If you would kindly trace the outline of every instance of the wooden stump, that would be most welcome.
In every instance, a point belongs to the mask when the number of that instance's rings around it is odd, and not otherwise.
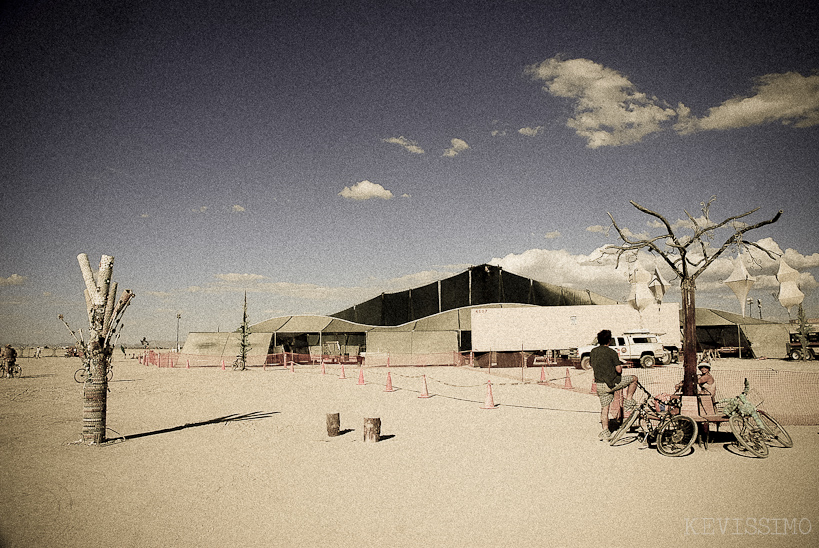
[[[334,437],[339,435],[340,427],[340,413],[328,413],[326,416],[327,432],[329,437]]]
[[[364,442],[378,442],[380,438],[381,420],[380,418],[365,418],[364,423]]]

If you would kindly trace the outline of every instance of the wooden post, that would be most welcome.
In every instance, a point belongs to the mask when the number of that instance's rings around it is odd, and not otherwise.
[[[695,297],[696,287],[694,279],[682,279],[681,286],[682,308],[684,321],[683,324],[683,395],[690,396],[696,395],[695,389],[697,378],[696,370],[697,362],[697,344],[695,304]]]
[[[334,437],[339,435],[340,427],[340,413],[328,413],[326,416],[327,432],[329,437]]]
[[[381,418],[364,418],[364,442],[377,442],[380,440]]]

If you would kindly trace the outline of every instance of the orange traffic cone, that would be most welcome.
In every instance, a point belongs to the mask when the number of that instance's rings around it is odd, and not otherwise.
[[[363,385],[365,384],[363,372],[363,368],[360,368],[360,370],[357,384],[359,385]]]
[[[189,360],[186,360],[186,369],[190,369],[190,364]]]
[[[322,357],[321,364],[322,375],[325,375],[326,373],[325,364]]]
[[[346,379],[345,372],[344,364],[342,364],[341,367],[341,375],[340,373],[339,379]]]
[[[542,366],[541,369],[541,374],[539,384],[546,384],[545,370],[545,366]]]
[[[226,361],[222,360],[221,365],[221,369],[224,370],[225,370],[225,362]]]
[[[290,369],[291,373],[295,373],[294,364],[296,362],[292,361],[290,363]]]
[[[493,399],[491,385],[491,381],[487,380],[487,392],[486,399],[484,405],[480,408],[485,409],[495,409],[496,407]]]
[[[566,368],[566,376],[564,386],[565,389],[573,389],[573,387],[571,382],[571,378],[569,374],[569,370],[570,369]]]
[[[417,397],[422,398],[429,398],[430,396],[428,392],[427,385],[427,383],[425,375],[422,375],[423,379],[423,392]]]
[[[387,377],[386,386],[384,391],[387,392],[392,392],[394,391],[392,383],[391,378],[390,372],[388,370]]]

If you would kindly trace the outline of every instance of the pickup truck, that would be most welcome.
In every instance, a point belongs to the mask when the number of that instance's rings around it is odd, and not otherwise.
[[[786,345],[786,354],[793,360],[800,360],[803,358],[802,353],[802,346],[799,333],[790,333],[789,341]],[[819,359],[819,332],[811,332],[807,334],[808,350],[813,358],[814,360]]]
[[[657,335],[646,331],[634,331],[612,336],[611,348],[616,351],[620,357],[621,361],[634,363],[646,368],[651,367],[658,363],[663,364],[671,363],[673,355],[671,351],[664,347]],[[577,354],[581,360],[581,368],[587,370],[591,368],[589,355],[592,349],[597,346],[596,343],[577,348]]]

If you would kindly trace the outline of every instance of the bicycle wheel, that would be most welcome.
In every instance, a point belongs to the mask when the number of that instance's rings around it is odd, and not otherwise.
[[[765,410],[758,410],[758,413],[765,427],[768,431],[769,436],[777,441],[786,448],[790,448],[793,447],[793,442],[790,436],[784,428],[772,417]]]
[[[609,445],[614,445],[632,426],[636,421],[640,413],[640,408],[638,407],[632,411],[631,415],[626,419],[623,422],[619,429],[615,431],[609,440]]]
[[[690,417],[682,415],[677,415],[662,424],[657,431],[657,448],[660,453],[666,456],[679,456],[688,451],[691,447],[696,439],[698,431],[697,423]]]
[[[113,376],[113,372],[112,368],[109,367],[106,375],[107,379],[107,381],[111,381]]]
[[[17,365],[14,368],[14,375],[18,378],[22,377],[22,370],[21,366]]]
[[[769,450],[767,443],[765,441],[765,435],[756,423],[752,417],[746,417],[735,414],[730,417],[729,422],[732,430],[740,447],[750,452],[757,457],[764,458],[768,456]]]
[[[85,368],[81,368],[77,370],[76,370],[74,374],[74,380],[78,383],[84,383],[87,377],[87,372]]]

